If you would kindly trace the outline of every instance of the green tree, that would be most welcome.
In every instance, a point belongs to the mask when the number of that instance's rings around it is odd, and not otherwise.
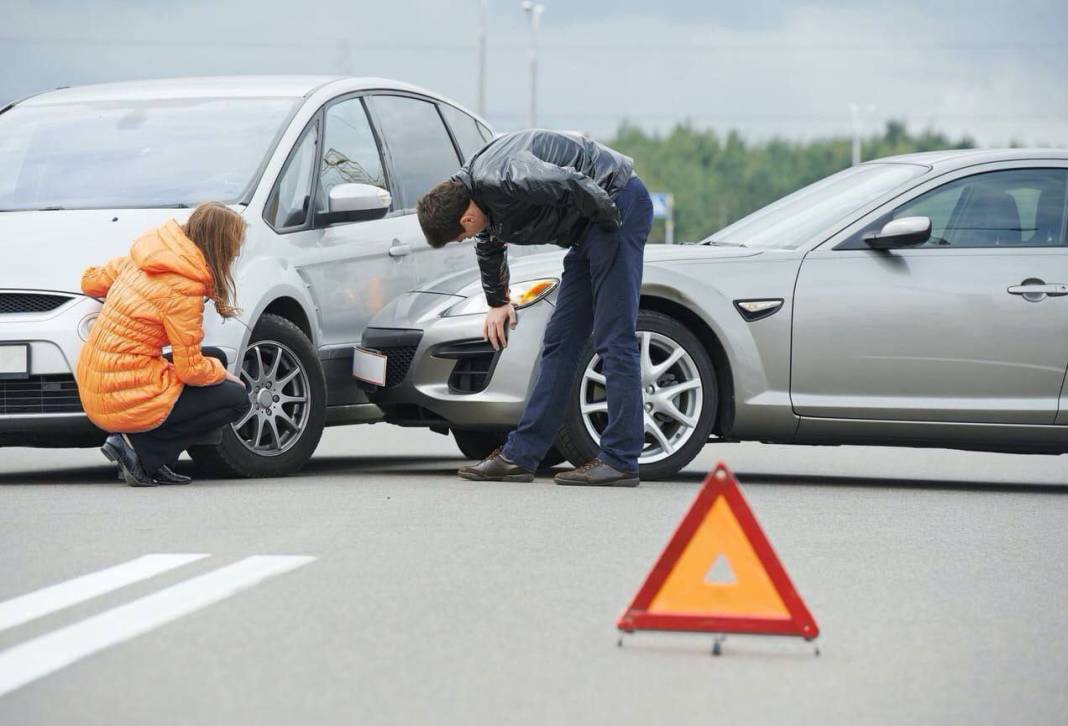
[[[725,138],[713,129],[698,130],[688,123],[679,124],[664,136],[650,134],[625,121],[607,144],[635,158],[637,172],[652,191],[673,193],[675,201],[676,241],[696,241],[751,212],[803,186],[848,167],[851,162],[851,140],[844,137],[802,141],[775,138],[757,143],[747,143],[737,131],[729,131]],[[931,129],[913,135],[902,121],[889,121],[882,133],[864,139],[862,145],[864,159],[870,159],[912,152],[975,147],[975,141],[966,136],[955,140]],[[663,241],[663,224],[655,224],[652,241]]]

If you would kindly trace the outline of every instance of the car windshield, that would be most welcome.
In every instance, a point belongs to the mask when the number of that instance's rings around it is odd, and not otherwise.
[[[762,248],[794,249],[808,241],[815,235],[827,229],[856,209],[927,171],[928,167],[915,164],[887,163],[870,163],[852,167],[807,186],[731,224],[702,241],[703,244],[718,244]]]
[[[297,102],[290,98],[186,98],[167,100],[129,100],[16,106],[0,116],[0,210],[183,207],[210,200],[231,203],[241,201],[255,180],[259,168]]]

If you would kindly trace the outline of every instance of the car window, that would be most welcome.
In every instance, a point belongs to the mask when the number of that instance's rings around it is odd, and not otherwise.
[[[491,130],[485,126],[480,123],[477,123],[477,126],[484,141],[484,142],[488,142],[493,139],[493,134]]]
[[[460,162],[435,104],[414,98],[398,96],[375,96],[374,101],[375,111],[392,158],[396,190],[405,209],[414,209],[418,198],[436,184],[448,178],[458,170]]]
[[[463,161],[467,161],[480,149],[485,145],[486,141],[483,137],[475,120],[470,116],[454,107],[442,104],[439,107],[453,133],[463,155]]]
[[[955,180],[927,192],[878,219],[855,236],[859,247],[865,233],[879,230],[888,221],[902,217],[928,216],[932,223],[931,239],[922,246],[935,247],[1046,246],[1065,245],[1065,213],[1068,190],[1068,169],[1015,169],[978,174]]]
[[[330,190],[336,185],[346,183],[359,183],[388,188],[380,152],[363,103],[359,97],[332,104],[326,111],[323,148],[320,165],[316,209],[321,212],[327,211]]]
[[[182,98],[164,100],[141,99],[62,103],[28,102],[0,115],[0,210],[150,208],[192,206],[209,199],[232,204],[248,198],[264,163],[299,101],[291,98]]]
[[[742,218],[712,235],[705,243],[744,246],[754,248],[794,249],[813,240],[816,236],[848,221],[851,213],[883,195],[908,183],[928,170],[926,166],[903,163],[870,162],[849,168],[807,186]]]
[[[305,132],[289,159],[285,168],[265,207],[264,218],[274,228],[280,230],[304,226],[307,220],[317,154],[318,122],[313,122]]]

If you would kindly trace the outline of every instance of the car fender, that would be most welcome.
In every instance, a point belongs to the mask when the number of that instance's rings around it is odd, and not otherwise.
[[[782,259],[757,258],[690,260],[685,263],[646,266],[642,289],[643,297],[662,299],[683,307],[702,322],[720,345],[730,367],[734,412],[731,435],[742,437],[754,431],[777,440],[790,440],[796,432],[797,420],[790,404],[789,389],[792,292],[800,259],[792,255]],[[737,300],[782,299],[782,306],[773,314],[760,320],[746,321],[735,306]]]
[[[217,346],[235,354],[245,350],[250,340],[252,329],[270,305],[280,299],[287,298],[294,300],[300,307],[307,319],[312,344],[317,348],[320,334],[315,307],[304,281],[294,267],[277,258],[264,256],[253,260],[239,268],[235,277],[240,313],[232,320],[225,320],[215,312],[212,306],[207,307],[205,317],[205,344]]]

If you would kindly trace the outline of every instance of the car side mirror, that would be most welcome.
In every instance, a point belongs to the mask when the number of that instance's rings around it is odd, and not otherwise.
[[[865,243],[872,249],[885,250],[922,244],[930,239],[932,224],[930,218],[925,216],[915,216],[896,219],[889,222],[877,233],[867,233],[863,238]]]
[[[379,219],[386,215],[392,203],[391,194],[386,190],[372,185],[357,183],[344,183],[336,185],[330,189],[328,197],[328,212],[319,214],[320,221],[325,224],[364,221]]]

